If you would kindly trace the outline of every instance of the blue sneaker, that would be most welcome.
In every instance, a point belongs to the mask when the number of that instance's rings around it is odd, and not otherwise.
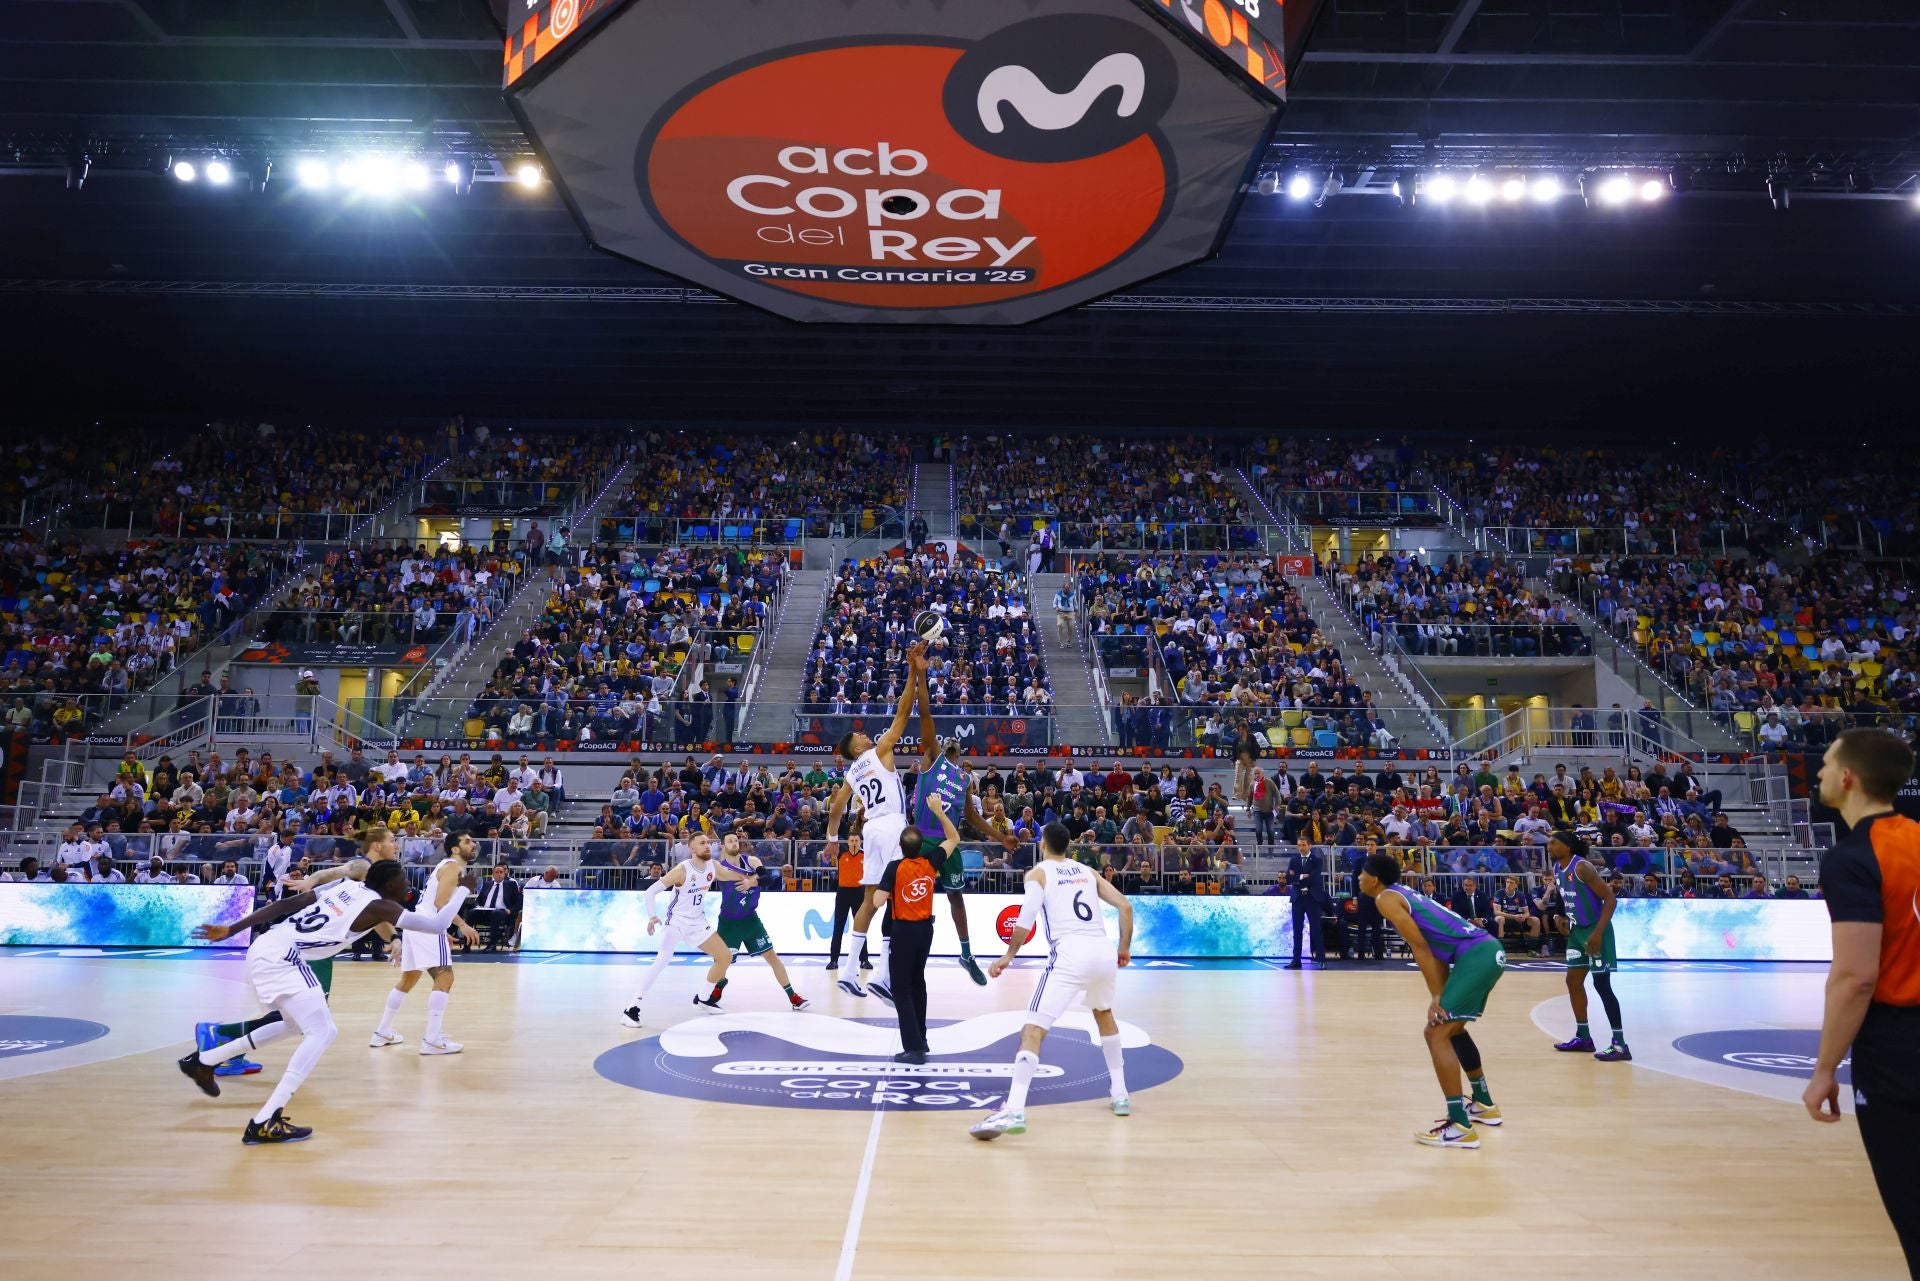
[[[242,1057],[237,1057],[214,1067],[215,1076],[235,1076],[256,1074],[263,1070],[262,1065]]]
[[[195,1025],[194,1033],[196,1052],[204,1052],[213,1048],[218,1044],[217,1033],[217,1024],[212,1022],[202,1022]]]

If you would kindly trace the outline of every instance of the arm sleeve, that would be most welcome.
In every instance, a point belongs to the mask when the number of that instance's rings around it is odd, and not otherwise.
[[[396,924],[399,928],[431,933],[445,933],[468,894],[466,887],[456,885],[447,904],[431,914],[415,910],[403,911]]]
[[[647,915],[651,919],[658,919],[657,901],[660,890],[660,882],[657,878],[645,888],[644,895],[644,903]]]
[[[1026,880],[1024,884],[1024,890],[1020,913],[1016,923],[1017,927],[1032,933],[1042,904],[1044,891],[1040,880]]]
[[[1838,842],[1824,857],[1821,864],[1820,885],[1832,922],[1883,923],[1884,913],[1881,872],[1870,842],[1871,825],[1863,825]]]

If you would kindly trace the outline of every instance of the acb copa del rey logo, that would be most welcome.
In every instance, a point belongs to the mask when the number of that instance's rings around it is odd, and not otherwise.
[[[631,5],[515,89],[512,99],[547,152],[557,180],[595,243],[746,301],[804,320],[1019,322],[1077,303],[1212,253],[1279,112],[1275,77],[1222,75],[1224,45],[1258,40],[1242,11],[1248,0],[1105,0],[968,0],[837,0],[833,4],[721,1],[701,8],[698,36],[675,6]],[[618,163],[621,133],[630,135],[630,168]]]

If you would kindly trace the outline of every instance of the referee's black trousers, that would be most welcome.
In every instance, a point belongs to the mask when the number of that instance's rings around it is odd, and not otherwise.
[[[1920,1104],[1906,1099],[1879,1100],[1869,1086],[1865,1105],[1858,1106],[1856,1114],[1863,1140],[1882,1200],[1906,1255],[1910,1276],[1920,1281]]]
[[[895,919],[890,951],[891,983],[903,1048],[906,1052],[928,1052],[926,1025],[927,1017],[927,992],[925,971],[934,935],[932,920],[903,920]]]
[[[837,964],[841,955],[843,932],[851,916],[856,913],[864,901],[865,889],[861,886],[837,886],[832,926],[829,968]],[[861,961],[864,965],[867,959],[863,945]]]

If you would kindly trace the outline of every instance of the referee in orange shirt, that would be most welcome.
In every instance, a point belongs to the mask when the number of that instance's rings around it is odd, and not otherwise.
[[[1836,1071],[1852,1049],[1851,1077],[1858,1125],[1882,1199],[1906,1255],[1911,1276],[1920,1279],[1920,823],[1893,812],[1893,800],[1914,775],[1915,755],[1907,743],[1882,729],[1859,728],[1843,731],[1826,751],[1819,774],[1819,800],[1838,811],[1850,830],[1822,860],[1821,887],[1832,921],[1832,956],[1818,1060],[1802,1101],[1814,1120],[1832,1123],[1841,1117]]]
[[[934,938],[933,907],[940,869],[959,844],[962,837],[947,814],[937,791],[928,797],[928,806],[939,819],[946,838],[941,846],[932,852],[922,833],[910,826],[901,835],[902,857],[886,866],[879,884],[875,905],[889,908],[893,925],[890,953],[892,970],[890,981],[903,1048],[893,1061],[924,1065],[928,1055],[926,966]]]

